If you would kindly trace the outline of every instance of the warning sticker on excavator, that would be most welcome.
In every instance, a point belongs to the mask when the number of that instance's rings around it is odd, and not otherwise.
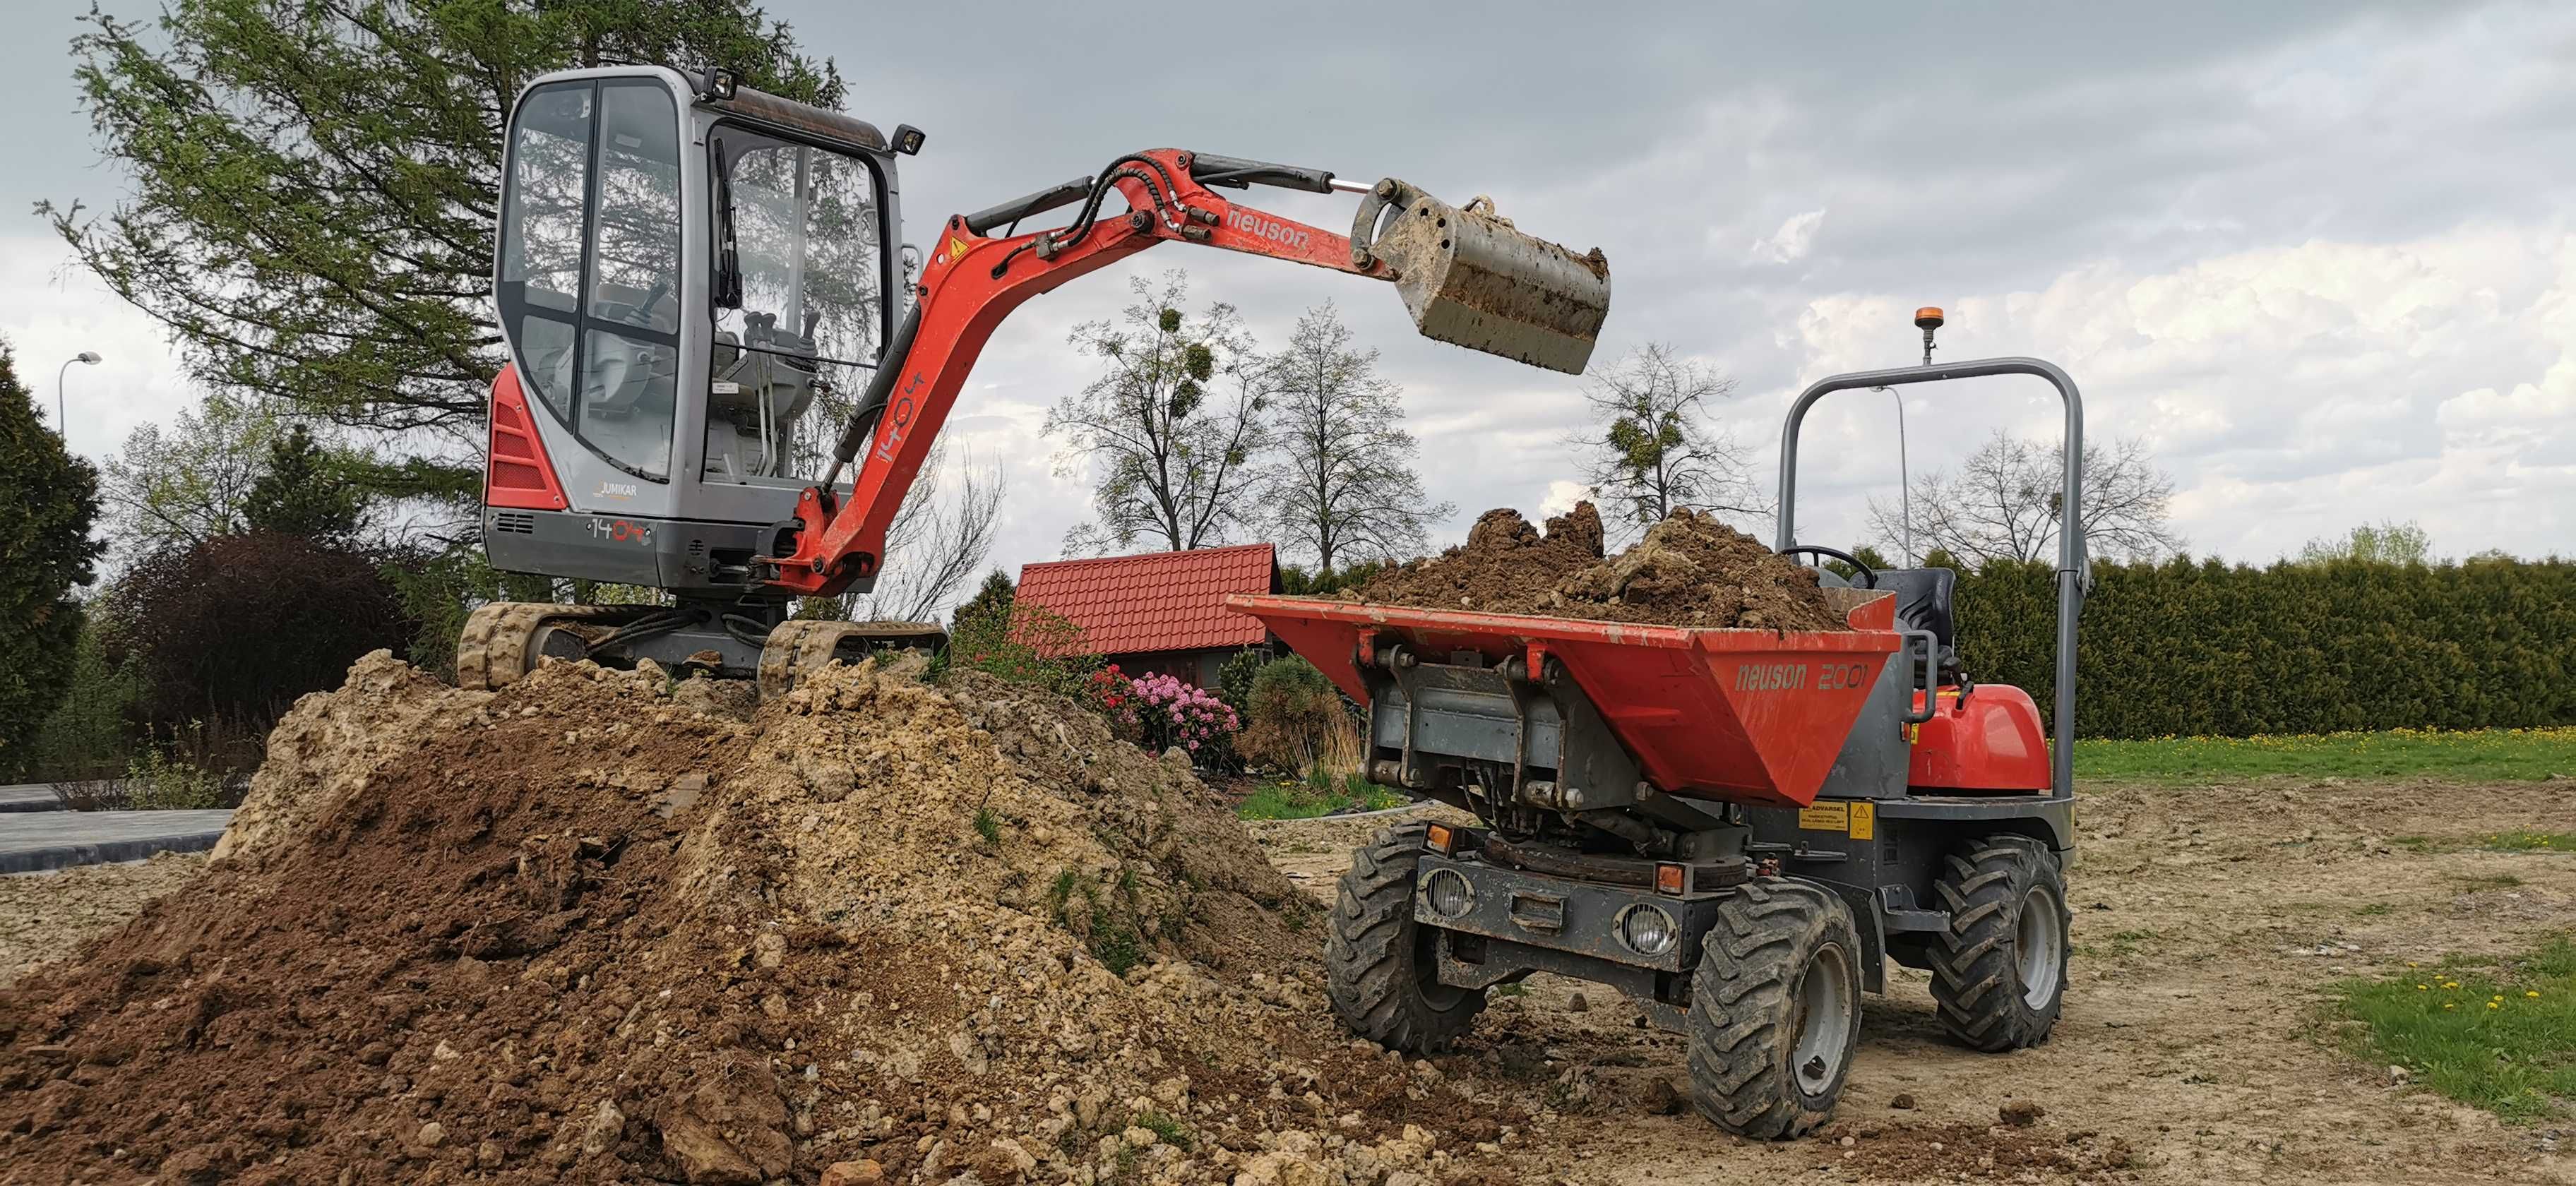
[[[951,262],[967,253],[969,246],[967,242],[960,238],[952,237],[949,247],[949,255]]]
[[[1853,840],[1869,840],[1874,838],[1874,804],[1866,801],[1850,803],[1847,834]]]

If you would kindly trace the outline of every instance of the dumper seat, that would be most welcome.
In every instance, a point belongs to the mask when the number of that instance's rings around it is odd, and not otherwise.
[[[1956,580],[1954,569],[1936,567],[1913,569],[1882,569],[1876,571],[1876,587],[1894,592],[1895,618],[1900,629],[1929,631],[1938,643],[1940,669],[1945,675],[1957,669],[1953,608]]]

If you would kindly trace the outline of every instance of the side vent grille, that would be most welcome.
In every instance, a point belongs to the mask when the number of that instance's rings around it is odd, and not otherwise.
[[[531,512],[497,511],[494,517],[494,530],[498,532],[521,534],[534,534],[534,517]]]

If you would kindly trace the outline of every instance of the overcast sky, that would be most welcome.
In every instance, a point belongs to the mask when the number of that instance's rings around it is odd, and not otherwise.
[[[2576,553],[2576,5],[2440,4],[1856,5],[1369,5],[1292,18],[1265,10],[984,8],[970,30],[946,7],[798,3],[771,6],[847,76],[853,114],[927,129],[928,149],[903,163],[907,239],[926,243],[939,218],[1096,168],[1119,151],[1167,145],[1323,167],[1359,180],[1395,174],[1459,204],[1483,192],[1524,229],[1609,256],[1615,296],[1595,367],[1646,341],[1667,342],[1740,380],[1718,415],[1772,485],[1780,414],[1799,387],[1832,372],[1914,362],[1916,305],[1948,307],[1941,359],[2024,353],[2059,361],[2082,384],[2094,437],[2142,437],[2178,482],[2174,522],[2195,553],[2262,561],[2367,519],[2417,519],[2443,555]],[[1563,506],[1578,469],[1563,440],[1580,425],[1580,381],[1418,339],[1391,288],[1339,275],[1168,244],[1026,306],[996,334],[950,425],[975,458],[1004,464],[1010,489],[998,562],[1053,558],[1065,529],[1086,514],[1087,482],[1056,473],[1043,410],[1093,374],[1064,344],[1075,322],[1115,315],[1130,275],[1186,267],[1199,298],[1233,301],[1265,344],[1281,344],[1301,310],[1331,299],[1403,388],[1430,493],[1461,508],[1437,536],[1452,543],[1481,508]],[[0,190],[0,328],[49,405],[58,363],[85,348],[109,358],[70,375],[70,442],[93,458],[195,399],[152,326],[75,270],[29,206],[39,198],[113,204],[122,186],[79,114],[63,48],[88,0],[18,0],[0,83],[15,128]],[[1800,535],[1837,546],[1865,539],[1865,499],[1895,493],[1895,422],[1886,397],[1853,391],[1826,401],[1806,434]],[[2053,439],[2055,400],[2037,380],[1998,380],[1910,394],[1910,450],[1917,473],[1961,457],[1996,428]],[[1350,199],[1255,191],[1251,200],[1328,228],[1347,225]],[[109,11],[145,17],[151,5],[103,0]]]

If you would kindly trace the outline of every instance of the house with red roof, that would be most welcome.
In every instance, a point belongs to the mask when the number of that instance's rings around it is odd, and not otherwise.
[[[1277,593],[1282,587],[1273,544],[1260,544],[1027,564],[1021,571],[1015,598],[1063,617],[1082,629],[1086,647],[1120,666],[1129,675],[1168,674],[1203,688],[1215,689],[1221,664],[1246,649],[1270,644],[1271,638],[1260,620],[1228,611],[1223,604],[1228,593]]]

